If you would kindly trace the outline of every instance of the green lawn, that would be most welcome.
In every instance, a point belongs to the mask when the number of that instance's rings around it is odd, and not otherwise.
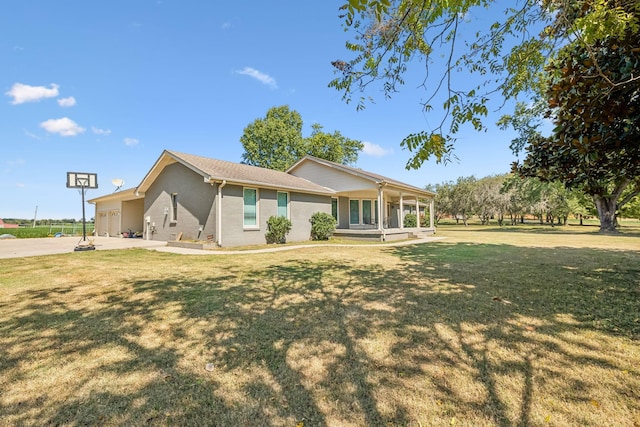
[[[368,426],[383,425],[529,426],[640,425],[640,228],[626,227],[620,235],[600,236],[593,227],[483,227],[443,226],[437,231],[442,241],[398,248],[375,246],[305,248],[287,252],[193,257],[142,250],[100,251],[0,261],[0,412],[3,425],[160,425]]]

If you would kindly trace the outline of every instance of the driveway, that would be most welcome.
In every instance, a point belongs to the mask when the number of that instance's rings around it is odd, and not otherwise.
[[[58,238],[5,239],[0,239],[0,258],[18,258],[32,256],[36,256],[67,253],[74,252],[75,247],[79,244],[82,239],[81,237],[60,237]],[[131,248],[156,248],[166,246],[166,242],[162,241],[149,241],[138,238],[119,238],[111,237],[91,236],[86,240],[93,240],[96,250],[124,249]]]

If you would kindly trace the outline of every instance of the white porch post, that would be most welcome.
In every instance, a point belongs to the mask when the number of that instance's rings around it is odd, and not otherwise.
[[[382,231],[383,229],[383,222],[384,220],[382,215],[383,197],[382,186],[378,186],[378,199],[377,197],[378,204],[378,230]]]
[[[420,228],[420,223],[419,206],[419,200],[417,195],[416,197],[416,224],[417,228]]]
[[[429,208],[430,214],[429,212],[430,218],[430,228],[434,229],[434,215],[435,205],[434,200],[432,197],[430,200]]]
[[[403,195],[404,194],[400,193],[400,197],[399,216],[399,225],[400,229],[404,229],[404,206]]]

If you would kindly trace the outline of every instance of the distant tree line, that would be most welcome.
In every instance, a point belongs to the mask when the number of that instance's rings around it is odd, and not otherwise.
[[[547,182],[534,178],[525,178],[511,174],[503,174],[476,179],[474,176],[460,177],[455,181],[449,181],[427,186],[427,189],[436,192],[434,217],[436,224],[443,218],[452,218],[466,225],[471,217],[477,217],[483,225],[493,221],[500,225],[507,223],[513,225],[524,222],[526,218],[534,218],[541,223],[565,225],[570,217],[580,218],[589,217],[597,217],[597,211],[591,197],[578,190],[568,190],[561,182]],[[636,197],[619,212],[619,217],[640,218],[640,197]]]
[[[67,224],[71,224],[82,221],[72,218],[63,218],[61,219],[40,219],[36,220],[35,225],[38,226],[45,226],[53,224],[58,224],[62,223]],[[13,218],[3,218],[4,223],[9,224],[18,224],[22,226],[33,226],[34,224],[33,219]],[[93,218],[87,220],[87,222],[93,222]]]

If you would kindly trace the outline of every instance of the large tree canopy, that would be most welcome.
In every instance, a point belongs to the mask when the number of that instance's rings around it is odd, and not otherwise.
[[[637,0],[514,0],[507,3],[491,0],[349,0],[341,9],[345,27],[353,37],[345,46],[354,54],[353,58],[333,61],[339,76],[329,84],[343,93],[343,98],[348,102],[359,92],[358,108],[363,108],[368,98],[364,94],[371,84],[381,83],[385,96],[390,96],[404,84],[404,75],[411,65],[421,64],[425,69],[423,87],[429,92],[422,108],[441,117],[440,126],[408,135],[400,144],[413,153],[407,164],[407,168],[416,168],[433,155],[439,161],[447,161],[451,156],[456,133],[462,125],[470,124],[477,130],[483,129],[489,99],[496,96],[506,100],[521,94],[534,92],[539,86],[539,76],[548,57],[552,57],[563,46],[573,43],[588,47],[608,37],[617,37],[630,30],[637,32],[638,18],[626,10],[626,6],[637,7]],[[478,23],[466,19],[470,14],[492,12],[497,19],[478,29]],[[472,87],[467,84],[474,79],[455,80],[454,75],[459,72],[470,73],[479,76],[479,83]],[[441,56],[444,60],[443,70],[431,70],[432,65],[440,63]],[[443,96],[442,112],[433,103]],[[460,34],[469,34],[473,39],[464,40]]]
[[[240,139],[244,149],[242,161],[246,164],[284,171],[307,154],[337,163],[352,164],[356,162],[363,145],[360,141],[347,138],[337,131],[330,134],[322,131],[322,126],[318,124],[313,124],[311,137],[306,138],[302,137],[303,122],[300,114],[294,110],[290,110],[288,106],[271,107],[264,118],[258,118],[246,127]]]
[[[527,155],[523,163],[514,167],[521,175],[562,182],[569,188],[579,188],[593,198],[601,223],[601,232],[614,230],[616,211],[634,197],[640,190],[640,34],[637,26],[630,26],[622,33],[597,40],[591,44],[571,43],[565,46],[548,62],[542,82],[543,99],[547,101],[546,115],[554,120],[555,126],[551,136],[545,138],[532,126],[527,125],[530,114],[520,106],[513,121],[514,126],[522,134],[515,148],[521,148],[525,142]],[[610,2],[620,4],[620,11],[630,16],[640,17],[640,4],[635,2]],[[586,11],[580,8],[571,19],[579,19]]]

